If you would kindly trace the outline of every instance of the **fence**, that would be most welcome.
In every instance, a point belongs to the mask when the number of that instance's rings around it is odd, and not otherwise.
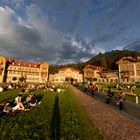
[[[129,100],[125,100],[123,106],[123,111],[132,116],[133,118],[134,119],[140,121],[140,112],[139,114],[140,108],[140,104],[137,103],[140,101],[139,98],[140,100],[139,96],[134,95],[136,94],[131,94],[126,92],[126,94],[129,98],[129,96],[134,99],[136,103],[128,101]],[[105,103],[106,101],[106,94],[104,93],[107,93],[107,89],[101,89],[99,88],[97,92],[94,93],[93,97],[94,97],[100,100]],[[85,94],[92,95],[91,92],[90,88],[88,91],[84,92],[84,88],[82,86],[78,86],[76,87],[85,93]],[[115,101],[115,97],[114,100],[112,97],[111,101],[111,105],[114,106],[114,107],[119,109]],[[117,95],[118,91],[117,90],[113,90],[114,93],[115,91]]]
[[[133,102],[137,104],[139,104],[140,102],[140,95],[134,94],[128,92],[124,92],[126,95],[126,99],[131,102]],[[108,93],[107,92],[107,90],[109,89],[105,88],[98,88],[98,92]],[[112,90],[112,93],[113,91],[116,95],[120,92],[116,90]]]

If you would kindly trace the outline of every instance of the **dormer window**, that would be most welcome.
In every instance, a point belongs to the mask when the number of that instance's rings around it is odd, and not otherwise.
[[[20,66],[20,62],[18,65]]]
[[[13,61],[12,65],[16,64],[14,63]]]

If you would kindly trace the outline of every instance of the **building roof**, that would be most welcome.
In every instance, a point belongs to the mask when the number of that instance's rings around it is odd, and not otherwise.
[[[129,61],[130,62],[140,62],[140,57],[134,58],[130,56],[126,57],[124,57],[120,59],[120,60],[116,62],[116,64],[120,64],[121,63],[125,60]]]
[[[15,66],[19,66],[30,67],[37,67],[37,68],[41,65],[39,64],[46,63],[49,65],[48,62],[34,62],[20,61],[16,60],[13,58],[9,58],[1,56],[4,58],[5,58],[6,61],[11,62],[9,63]]]
[[[93,65],[87,65],[83,70],[90,68],[96,70],[103,70],[103,67],[101,67]]]

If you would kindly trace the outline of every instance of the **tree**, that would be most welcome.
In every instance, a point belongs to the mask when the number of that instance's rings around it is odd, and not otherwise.
[[[17,80],[17,77],[13,77],[12,80],[15,81]]]
[[[19,80],[21,82],[25,81],[27,79],[24,77],[20,77]]]
[[[104,66],[102,67],[107,68],[107,64],[106,57],[102,56],[103,57],[100,57],[99,61],[101,66]]]

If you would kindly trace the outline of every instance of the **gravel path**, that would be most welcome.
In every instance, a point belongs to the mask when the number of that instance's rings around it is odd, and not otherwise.
[[[102,103],[91,97],[85,94],[79,90],[74,87],[70,85],[70,87],[74,92],[81,104],[85,109],[88,113],[91,119],[96,126],[101,132],[105,137],[106,139],[111,140],[140,140],[140,124],[137,123],[129,119],[125,116],[119,112],[111,108],[107,105]]]

